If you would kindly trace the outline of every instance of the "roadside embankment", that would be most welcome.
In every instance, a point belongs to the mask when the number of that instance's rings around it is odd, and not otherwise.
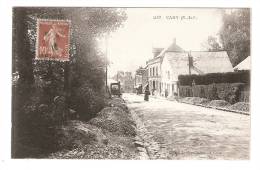
[[[98,113],[96,117],[87,122],[76,120],[69,121],[61,127],[56,128],[59,136],[59,148],[63,148],[59,151],[51,154],[47,158],[66,159],[138,159],[138,151],[135,143],[136,129],[136,125],[132,118],[131,114],[125,104],[123,99],[119,98],[113,98],[107,102],[107,106]]]

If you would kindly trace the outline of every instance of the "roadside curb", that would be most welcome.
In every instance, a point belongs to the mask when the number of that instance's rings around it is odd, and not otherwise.
[[[182,103],[193,105],[202,107],[214,109],[219,110],[230,112],[237,113],[237,114],[241,114],[249,116],[250,114],[251,113],[237,110],[233,110],[220,107],[208,106],[207,106],[200,104],[192,104],[192,103],[177,101],[176,99],[177,102]]]
[[[143,132],[145,127],[144,126],[141,121],[137,114],[133,111],[130,111],[132,118],[135,122],[136,124],[137,136],[136,134],[135,140],[134,142],[139,154],[139,159],[142,160],[148,160],[150,159],[147,148],[146,149],[144,138],[143,140],[143,136],[142,138],[144,132]]]

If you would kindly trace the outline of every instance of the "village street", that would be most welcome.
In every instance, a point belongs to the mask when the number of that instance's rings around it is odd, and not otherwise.
[[[141,130],[146,134],[139,134],[143,141],[148,154],[151,159],[249,159],[250,151],[250,116],[206,108],[176,102],[163,99],[157,99],[150,97],[149,102],[145,102],[142,95],[139,96],[134,94],[123,94],[123,98],[132,113],[136,114],[144,125],[145,130]]]

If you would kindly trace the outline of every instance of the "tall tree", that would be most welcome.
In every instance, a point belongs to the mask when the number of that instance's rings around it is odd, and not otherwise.
[[[203,49],[203,50],[212,51],[218,51],[222,49],[222,48],[218,41],[217,42],[217,37],[212,36],[208,36],[208,39],[203,43],[201,45]]]
[[[225,51],[226,49],[227,51],[233,66],[237,65],[238,64],[243,60],[250,55],[250,9],[237,9],[235,10],[227,10],[223,11],[223,24],[221,29],[219,33],[221,42]]]
[[[68,88],[71,92],[70,100],[66,105],[62,104],[61,110],[65,112],[72,108],[82,115],[86,115],[95,113],[104,106],[102,102],[104,98],[102,95],[105,77],[105,64],[106,60],[103,54],[98,50],[96,39],[117,29],[126,18],[124,11],[119,9],[111,8],[41,8],[26,8],[18,7],[13,9],[13,72],[19,75],[18,81],[15,82],[13,88],[13,109],[12,113],[13,129],[13,138],[12,153],[13,156],[18,157],[20,152],[16,147],[21,140],[24,145],[42,148],[44,150],[49,147],[56,147],[53,143],[54,138],[49,136],[53,133],[47,127],[57,123],[57,121],[62,114],[57,114],[59,111],[53,102],[58,96],[62,98],[64,94],[66,95]],[[54,61],[43,61],[35,60],[35,47],[37,35],[37,19],[71,20],[70,53],[70,61],[66,63]],[[66,82],[70,82],[70,86],[65,86]],[[88,117],[82,116],[82,119]]]

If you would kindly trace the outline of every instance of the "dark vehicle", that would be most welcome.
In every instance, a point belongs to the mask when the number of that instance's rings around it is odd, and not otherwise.
[[[111,95],[115,95],[119,97],[121,96],[121,93],[120,88],[121,90],[120,82],[116,83],[111,83],[110,87],[111,93]]]

